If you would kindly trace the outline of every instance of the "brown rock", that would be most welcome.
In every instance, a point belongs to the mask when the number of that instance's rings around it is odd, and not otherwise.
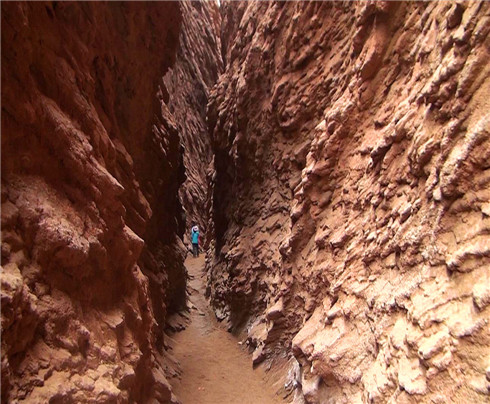
[[[198,222],[206,239],[209,298],[217,316],[233,331],[246,330],[254,366],[267,359],[290,358],[289,381],[298,402],[443,402],[448,397],[457,402],[484,402],[488,395],[489,297],[489,187],[490,135],[489,126],[488,3],[478,2],[239,2],[223,1],[219,9],[215,3],[2,3],[2,268],[1,272],[2,368],[2,400],[38,402],[177,402],[167,378],[172,371],[163,356],[166,315],[186,306],[185,233],[191,222]]]

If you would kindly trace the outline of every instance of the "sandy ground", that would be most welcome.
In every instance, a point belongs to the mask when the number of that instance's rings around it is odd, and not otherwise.
[[[190,323],[185,330],[175,334],[172,339],[173,355],[181,364],[182,378],[173,382],[175,393],[183,404],[274,404],[285,403],[279,396],[275,395],[273,386],[266,381],[265,372],[261,369],[252,370],[251,356],[241,348],[236,338],[225,330],[216,320],[204,297],[205,282],[204,265],[204,255],[199,258],[187,258],[186,265],[190,278],[189,282],[190,300],[194,306],[190,313]]]

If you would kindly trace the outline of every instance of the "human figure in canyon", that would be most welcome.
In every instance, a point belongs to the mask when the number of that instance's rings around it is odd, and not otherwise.
[[[199,229],[197,225],[194,225],[192,228],[191,235],[191,239],[193,250],[193,255],[194,257],[198,257],[199,255]]]

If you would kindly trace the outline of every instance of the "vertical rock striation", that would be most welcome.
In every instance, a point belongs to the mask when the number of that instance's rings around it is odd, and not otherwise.
[[[216,242],[214,260],[208,265],[211,300],[216,314],[237,330],[246,327],[248,342],[254,349],[254,363],[284,355],[293,356],[291,374],[301,374],[287,386],[300,386],[302,399],[310,403],[343,402],[486,402],[489,393],[490,245],[490,131],[489,4],[484,2],[344,2],[249,2],[234,16],[238,18],[236,33],[227,38],[226,69],[210,96],[209,121],[216,171],[213,199]]]
[[[2,274],[1,278],[2,350],[2,400],[38,402],[170,402],[171,394],[161,357],[164,319],[166,311],[180,308],[186,298],[181,237],[183,226],[178,189],[185,176],[176,123],[164,101],[168,101],[168,93],[161,78],[174,60],[181,17],[178,3],[92,3],[58,2],[22,3],[2,3]]]
[[[180,196],[182,203],[186,210],[186,229],[190,229],[193,222],[200,225],[201,233],[206,239],[207,244],[210,240],[208,229],[208,223],[212,200],[210,192],[213,172],[213,157],[206,119],[207,106],[210,89],[217,82],[218,74],[222,71],[221,48],[219,31],[221,23],[218,5],[214,0],[205,2],[181,2],[183,21],[175,63],[163,79],[170,95],[167,99],[168,107],[174,116],[184,149],[184,164],[186,172],[186,179],[180,190]]]

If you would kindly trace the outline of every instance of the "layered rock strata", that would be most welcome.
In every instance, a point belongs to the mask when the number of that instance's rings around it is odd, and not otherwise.
[[[249,2],[239,16],[236,31],[224,53],[227,66],[212,93],[209,120],[216,170],[213,205],[216,242],[213,261],[208,264],[210,295],[216,314],[237,331],[245,327],[248,342],[254,349],[254,363],[283,356],[292,357],[288,388],[296,388],[296,400],[311,403],[403,402],[487,402],[489,393],[490,299],[490,125],[489,4],[484,2],[367,2]]]
[[[167,311],[180,309],[185,300],[185,283],[181,237],[184,225],[177,191],[184,176],[177,125],[164,101],[168,101],[168,93],[161,78],[174,60],[181,17],[178,3],[138,3],[14,2],[2,4],[2,270],[1,278],[2,350],[2,401],[57,402],[170,402],[172,398],[162,362],[163,328]]]
[[[184,149],[184,162],[186,178],[180,190],[180,198],[185,209],[186,235],[194,223],[199,224],[204,246],[211,241],[211,235],[209,219],[212,200],[210,192],[214,168],[213,157],[206,119],[208,98],[210,89],[216,82],[219,74],[222,70],[220,34],[221,21],[218,4],[212,1],[202,2],[182,2],[181,6],[183,18],[175,64],[163,78],[169,94],[168,107],[174,116]]]

